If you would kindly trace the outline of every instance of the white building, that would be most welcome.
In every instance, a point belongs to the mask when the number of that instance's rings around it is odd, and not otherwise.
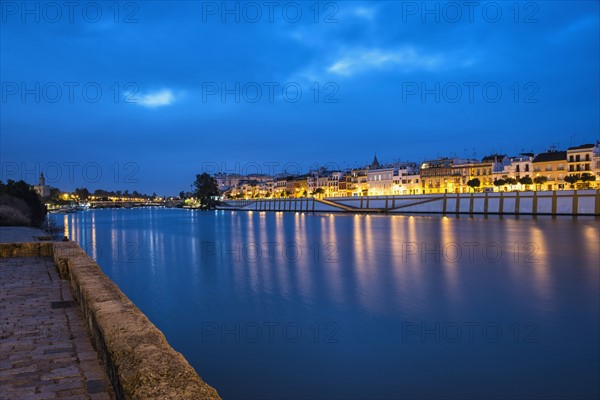
[[[533,171],[533,164],[532,164],[534,157],[534,153],[523,153],[518,156],[512,157],[510,159],[510,164],[504,165],[502,170],[493,170],[492,173],[495,179],[500,179],[511,178],[518,179],[527,175],[532,175]]]
[[[397,169],[391,167],[387,168],[370,169],[367,171],[368,196],[387,195],[392,194],[393,179],[396,172],[397,176]]]

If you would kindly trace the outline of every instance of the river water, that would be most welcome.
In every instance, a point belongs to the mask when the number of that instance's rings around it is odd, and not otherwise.
[[[142,208],[93,210],[71,214],[56,214],[51,217],[65,226],[65,234],[79,243],[135,304],[162,330],[173,347],[182,353],[204,379],[225,398],[305,399],[310,398],[599,398],[600,372],[600,224],[596,218],[403,216],[213,211]]]

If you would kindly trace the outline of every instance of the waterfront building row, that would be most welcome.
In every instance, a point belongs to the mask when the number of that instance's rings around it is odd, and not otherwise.
[[[524,153],[511,157],[504,154],[492,154],[479,159],[442,157],[420,163],[412,162],[399,162],[382,165],[375,156],[372,163],[363,167],[331,172],[323,168],[310,171],[306,174],[282,175],[273,177],[261,175],[214,174],[219,187],[227,198],[267,198],[338,197],[452,193],[564,190],[575,189],[600,188],[600,142],[567,148],[563,151],[552,148],[542,153]]]

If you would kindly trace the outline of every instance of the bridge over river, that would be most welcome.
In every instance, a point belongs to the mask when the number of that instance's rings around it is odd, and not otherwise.
[[[146,207],[167,207],[171,208],[176,207],[183,207],[183,200],[152,201],[111,201],[95,200],[93,201],[89,201],[90,208],[123,208]]]

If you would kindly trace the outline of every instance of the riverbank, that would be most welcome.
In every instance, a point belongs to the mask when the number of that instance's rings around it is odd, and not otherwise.
[[[51,281],[56,287],[49,296],[67,300],[51,301],[49,305],[58,304],[57,308],[71,308],[79,313],[81,325],[87,331],[85,337],[90,348],[92,343],[97,352],[96,360],[100,359],[104,375],[112,388],[117,399],[219,399],[217,392],[202,380],[181,354],[171,347],[164,336],[101,270],[99,266],[75,242],[30,241],[29,237],[37,238],[41,231],[9,227],[0,229],[2,241],[0,245],[0,267],[5,284],[4,274],[8,274],[20,282],[31,279],[17,275],[36,267],[40,274],[49,276]],[[17,335],[23,334],[15,314],[3,311],[2,358],[2,378],[17,375],[23,379],[22,371],[14,371],[25,366],[11,361],[18,356],[17,348],[12,345]],[[81,350],[65,358],[43,348],[43,343],[33,340],[30,344],[32,354],[47,354],[46,361],[52,365],[59,358],[68,364],[56,373],[68,371],[74,374],[81,369]],[[26,381],[15,383],[15,390],[25,388],[35,395],[41,385],[60,385],[60,375],[44,375],[41,367],[35,366],[33,371],[26,371]],[[73,395],[87,393],[93,398],[94,384],[83,372],[83,377],[77,381],[85,385],[82,389],[77,386]],[[33,321],[30,334],[37,338],[42,325]],[[42,305],[36,303],[29,309],[41,318],[47,318],[39,310]],[[73,335],[61,335],[56,342],[69,344]],[[55,327],[58,333],[64,333],[67,328],[63,322],[57,321]],[[23,296],[24,302],[39,295],[28,290]],[[4,326],[17,326],[10,331],[4,332]],[[75,336],[82,344],[81,334]],[[67,290],[56,292],[57,288]]]
[[[0,227],[0,243],[13,243],[34,242],[46,240],[52,240],[51,235],[41,229],[37,228],[15,226],[9,227]]]
[[[25,252],[11,257],[0,257],[0,313],[1,317],[0,348],[0,376],[3,398],[51,398],[62,399],[79,397],[97,400],[115,398],[109,379],[97,354],[94,350],[85,326],[85,320],[80,310],[75,306],[67,281],[60,279],[53,261],[48,254],[41,254],[31,257]],[[24,243],[40,240],[49,240],[45,232],[39,229],[26,227],[2,227],[0,231],[0,242]]]
[[[225,201],[218,208],[224,210],[271,211],[335,212],[358,213],[370,212],[375,213],[410,214],[482,214],[535,215],[600,215],[600,190],[582,190],[511,192],[501,192],[454,194],[409,195],[381,196],[339,197],[319,199],[313,198],[232,200]]]

